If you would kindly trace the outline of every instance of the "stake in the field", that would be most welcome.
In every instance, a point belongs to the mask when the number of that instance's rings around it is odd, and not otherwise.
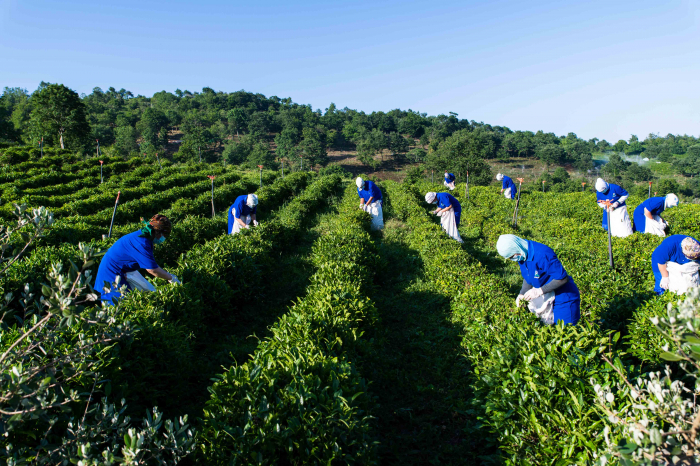
[[[259,174],[260,172],[260,187],[262,187],[262,177],[263,165],[258,165],[258,167],[260,171]]]
[[[582,192],[586,191],[585,190],[585,187],[586,183],[584,182],[582,182]]]
[[[545,182],[547,181],[543,180],[542,183],[542,191],[544,194],[545,190]]]
[[[215,216],[215,212],[214,195],[214,182],[215,176],[208,175],[208,179],[209,177],[211,181],[211,194],[212,214],[212,218],[216,217]]]
[[[107,238],[108,236],[110,239],[116,212],[118,204],[119,203],[120,191],[118,191],[118,194],[116,199],[112,217],[108,234]]]
[[[301,166],[300,170],[303,171],[303,157],[300,156],[301,162]]]
[[[99,139],[96,139],[97,146],[96,148],[96,152],[98,158],[100,156],[99,143]]]
[[[466,179],[465,194],[467,199],[469,199],[469,173],[467,170],[466,175]]]
[[[158,153],[155,154],[159,164],[160,170],[162,170],[162,165],[158,155]]]
[[[609,265],[611,269],[614,269],[614,261],[612,249],[611,221],[612,203],[609,201],[604,201],[605,210],[607,217],[607,227],[608,245]]]
[[[650,198],[651,197],[651,193],[652,181],[649,181],[648,194],[648,198]]]
[[[99,160],[100,166],[100,171],[101,185],[103,182],[103,160]]]
[[[281,162],[282,176],[284,179],[284,163],[282,159]]]
[[[518,196],[516,201],[516,205],[514,210],[513,221],[512,223],[514,227],[517,227],[517,214],[519,206],[519,202],[521,193],[521,189],[522,183],[525,180],[522,178],[516,178],[519,182],[518,192]]]

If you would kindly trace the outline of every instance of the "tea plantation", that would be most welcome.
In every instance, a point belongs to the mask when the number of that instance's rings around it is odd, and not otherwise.
[[[653,318],[658,316],[674,325],[677,295],[654,295],[650,256],[662,238],[638,234],[613,240],[615,269],[608,266],[607,237],[600,226],[601,213],[592,192],[561,194],[524,191],[520,202],[518,227],[512,225],[514,202],[500,197],[498,187],[455,188],[463,209],[459,244],[446,235],[422,198],[426,191],[442,191],[441,184],[383,182],[385,230],[370,231],[370,216],[359,209],[355,183],[336,174],[251,172],[215,164],[177,164],[148,158],[103,158],[102,173],[97,158],[83,160],[63,152],[41,157],[5,156],[0,174],[0,217],[3,223],[0,286],[3,297],[0,343],[0,457],[6,464],[204,464],[208,465],[281,464],[632,464],[643,460],[693,465],[697,458],[694,359],[698,352],[696,294],[692,294],[682,343]],[[503,233],[513,233],[551,246],[581,290],[581,320],[577,326],[544,326],[524,306],[514,307],[521,281],[518,265],[497,256],[495,242]],[[174,221],[171,235],[154,250],[159,265],[181,278],[182,286],[155,279],[156,293],[130,292],[114,307],[101,307],[91,287],[102,255],[119,237],[139,229],[139,219],[162,213]],[[259,198],[259,226],[233,236],[226,234],[227,209],[239,195],[255,192]],[[700,208],[690,203],[665,212],[672,234],[700,235]],[[111,238],[102,238],[108,232],[117,192],[121,192]],[[694,427],[674,424],[678,404],[688,408],[679,415]],[[645,199],[631,196],[630,211]],[[654,407],[644,400],[647,392],[656,396]],[[646,412],[632,423],[634,409]],[[664,404],[670,392],[676,404]]]

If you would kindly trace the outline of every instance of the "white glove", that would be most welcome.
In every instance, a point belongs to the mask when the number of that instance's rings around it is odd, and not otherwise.
[[[246,229],[250,229],[250,224],[246,224],[245,227]]]
[[[253,220],[253,224],[254,226],[258,226],[259,224],[260,223],[256,220]]]
[[[662,278],[660,282],[660,287],[665,290],[668,290],[669,288],[669,284],[670,278],[667,276]]]
[[[434,215],[437,215],[438,214],[437,209],[430,212],[430,213]]]
[[[524,295],[521,294],[520,293],[516,299],[515,304],[516,302],[516,308],[520,306],[520,302],[524,299]]]
[[[360,203],[360,209],[364,210],[364,203]]]
[[[181,285],[181,283],[179,279],[173,274],[171,274],[171,279],[168,281],[171,283]]]
[[[613,208],[611,209],[615,209],[618,208],[620,204],[618,202],[614,202],[611,207]]]
[[[531,301],[544,295],[541,288],[531,288],[531,289],[527,291],[523,297],[524,300],[529,301]]]

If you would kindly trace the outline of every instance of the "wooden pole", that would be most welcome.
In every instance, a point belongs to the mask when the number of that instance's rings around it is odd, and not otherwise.
[[[116,213],[120,195],[120,191],[118,191],[118,194],[116,199],[112,217],[108,234],[108,236],[106,237],[110,238]]]
[[[514,208],[513,222],[512,222],[514,227],[517,227],[517,214],[519,206],[519,202],[521,193],[521,188],[523,180],[523,178],[516,178],[519,182],[518,193],[518,197],[517,197],[515,209]]]

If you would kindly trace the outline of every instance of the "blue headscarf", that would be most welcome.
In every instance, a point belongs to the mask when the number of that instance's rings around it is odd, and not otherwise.
[[[512,234],[504,234],[499,237],[496,247],[499,254],[503,257],[508,259],[517,254],[521,254],[525,260],[527,259],[528,249],[528,241]]]

